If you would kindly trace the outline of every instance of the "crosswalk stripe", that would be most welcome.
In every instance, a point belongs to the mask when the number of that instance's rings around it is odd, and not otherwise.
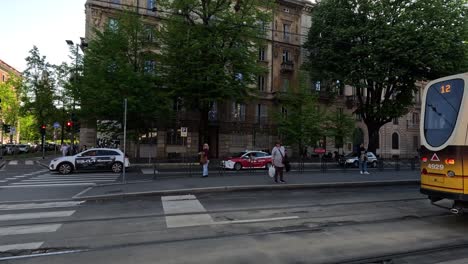
[[[42,244],[45,242],[35,242],[31,243],[15,244],[4,245],[0,245],[0,252],[3,252],[11,250],[32,250],[37,249],[42,246]]]
[[[23,220],[30,219],[32,219],[51,218],[60,217],[67,217],[72,215],[75,211],[76,210],[69,210],[67,211],[46,212],[28,213],[8,214],[0,215],[0,221]]]
[[[13,160],[8,163],[10,165],[18,165],[18,161],[17,160]]]
[[[0,227],[0,236],[18,235],[23,234],[45,233],[48,233],[57,231],[62,225],[63,224],[40,224],[36,225],[24,225],[8,227]]]
[[[36,209],[46,209],[51,208],[70,207],[77,206],[85,202],[83,201],[66,201],[64,202],[56,202],[36,203],[32,203],[10,204],[0,204],[0,210],[17,210]]]
[[[70,179],[74,180],[83,179],[114,179],[119,177],[117,176],[103,176],[101,177],[98,176],[94,177],[35,177],[31,179]]]
[[[15,180],[17,178],[12,177],[14,178],[4,178],[7,180]]]
[[[115,181],[40,181],[38,182],[19,182],[11,183],[11,185],[32,185],[51,184],[69,184],[84,183],[88,183],[92,184],[99,183],[111,183]]]
[[[34,162],[31,160],[26,160],[25,163],[25,165],[34,165]]]
[[[97,184],[95,183],[90,182],[86,183],[66,183],[48,184],[32,184],[20,185],[16,185],[0,186],[0,189],[9,188],[17,188],[36,187],[60,187],[79,186],[93,186]]]

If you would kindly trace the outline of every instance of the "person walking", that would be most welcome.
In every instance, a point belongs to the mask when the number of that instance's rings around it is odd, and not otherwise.
[[[284,162],[284,158],[286,154],[286,149],[282,146],[280,141],[277,141],[275,145],[272,150],[272,161],[273,165],[275,168],[275,174],[274,179],[275,177],[275,182],[278,183],[278,175],[280,178],[280,182],[282,183],[286,183],[283,178]]]
[[[206,142],[204,145],[203,143],[203,148],[201,152],[199,153],[200,157],[200,164],[201,164],[203,169],[202,173],[202,177],[208,177],[208,173],[209,157],[209,146]]]
[[[62,144],[61,148],[62,156],[67,156],[68,150],[68,146],[66,144]]]
[[[359,150],[359,156],[360,170],[360,174],[369,174],[369,172],[367,170],[367,150],[365,149],[363,144],[361,144]]]

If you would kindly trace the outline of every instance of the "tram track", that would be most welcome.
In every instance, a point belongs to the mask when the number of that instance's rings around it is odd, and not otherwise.
[[[427,200],[427,198],[403,198],[401,199],[389,199],[379,200],[361,201],[349,202],[327,203],[318,203],[289,206],[279,206],[257,207],[250,207],[230,209],[212,210],[208,210],[203,213],[210,214],[233,213],[240,212],[244,212],[276,210],[302,209],[313,208],[321,208],[335,206],[349,206],[367,204],[372,204],[394,202],[405,202]],[[170,216],[190,215],[199,214],[199,212],[193,212],[189,213],[180,213],[168,214],[160,213],[125,216],[107,217],[102,217],[78,219],[56,220],[33,222],[28,222],[28,225],[41,224],[68,224],[94,222],[116,221],[125,220],[145,219],[154,218],[163,218]],[[25,225],[20,223],[21,224],[16,224],[0,225],[0,227],[11,227]]]
[[[137,247],[142,246],[152,246],[201,241],[205,241],[223,239],[231,239],[243,237],[266,236],[272,236],[299,233],[315,233],[326,232],[328,229],[336,227],[349,227],[370,224],[379,224],[418,219],[424,219],[442,217],[452,215],[449,213],[435,213],[421,216],[411,215],[405,215],[377,220],[357,221],[316,221],[316,217],[305,217],[298,219],[284,221],[301,221],[302,223],[280,227],[272,227],[267,230],[262,230],[232,233],[220,233],[209,235],[194,237],[187,237],[175,239],[167,239],[151,240],[139,242],[122,243],[118,244],[90,247],[81,246],[77,247],[49,247],[32,250],[23,250],[0,252],[0,261],[4,260],[51,256],[53,255],[76,254],[91,252],[104,251],[117,249]],[[372,261],[375,259],[387,259],[390,255],[376,257],[361,259],[363,260],[350,260],[349,264],[360,263],[375,263],[373,262],[358,262],[361,261]],[[139,231],[131,233],[135,235],[139,233],[145,233],[148,231]],[[345,263],[343,262],[329,262],[332,263]],[[109,237],[113,237],[110,233]]]

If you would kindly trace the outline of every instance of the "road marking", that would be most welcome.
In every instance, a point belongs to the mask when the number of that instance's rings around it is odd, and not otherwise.
[[[114,181],[114,179],[82,179],[84,180],[76,179],[29,179],[25,180],[22,180],[21,183],[25,183],[30,182],[28,183],[45,182],[83,182],[98,181],[102,182],[103,181]]]
[[[18,210],[37,209],[55,208],[64,207],[70,207],[77,206],[85,202],[83,201],[66,201],[64,202],[55,202],[35,203],[31,203],[9,204],[0,204],[0,210]]]
[[[206,210],[203,206],[194,195],[183,195],[181,196],[165,196],[161,197],[163,207],[165,214],[175,214],[201,212],[206,212]],[[213,224],[214,222],[210,215],[205,213],[206,214],[200,214],[179,215],[173,216],[165,216],[167,228],[206,225]]]
[[[17,160],[13,160],[8,163],[10,165],[18,165],[18,161]]]
[[[97,184],[95,183],[68,183],[64,184],[40,184],[34,185],[36,184],[28,185],[16,185],[0,186],[0,189],[5,188],[18,188],[37,187],[60,187],[79,186],[93,186]]]
[[[57,231],[62,225],[63,224],[42,224],[38,225],[25,225],[9,227],[0,227],[0,236],[18,235],[23,234],[44,233],[48,233]]]
[[[28,176],[30,176],[26,174],[24,175],[12,176],[15,178],[23,178]]]
[[[0,180],[0,183],[4,183],[9,181],[8,180]]]
[[[3,252],[13,250],[32,250],[37,249],[42,246],[42,244],[45,242],[32,242],[34,243],[15,244],[4,245],[0,245],[0,252]]]
[[[119,177],[117,176],[111,176],[113,177],[107,176],[104,176],[100,177],[35,177],[30,179],[43,180],[51,180],[49,179],[56,180],[81,180],[98,179],[115,179]]]
[[[298,216],[291,216],[287,217],[282,217],[270,218],[254,219],[240,220],[222,221],[214,222],[214,224],[232,224],[247,223],[264,222],[273,221],[288,220],[297,219],[300,217]]]
[[[7,180],[15,180],[17,178],[12,177],[14,178],[4,178]]]
[[[31,160],[26,160],[25,163],[25,165],[34,165],[34,162]]]
[[[75,211],[76,210],[70,210],[68,211],[44,212],[29,213],[25,213],[11,214],[0,215],[0,221],[23,220],[30,219],[32,219],[51,218],[60,217],[68,217],[72,215]]]

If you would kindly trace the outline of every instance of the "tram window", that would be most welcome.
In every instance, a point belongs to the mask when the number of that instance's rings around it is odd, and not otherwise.
[[[452,134],[455,127],[461,104],[461,100],[463,96],[464,82],[462,79],[455,79],[436,83],[430,86],[427,93],[425,108],[424,133],[426,140],[431,146],[436,147],[443,145]]]

